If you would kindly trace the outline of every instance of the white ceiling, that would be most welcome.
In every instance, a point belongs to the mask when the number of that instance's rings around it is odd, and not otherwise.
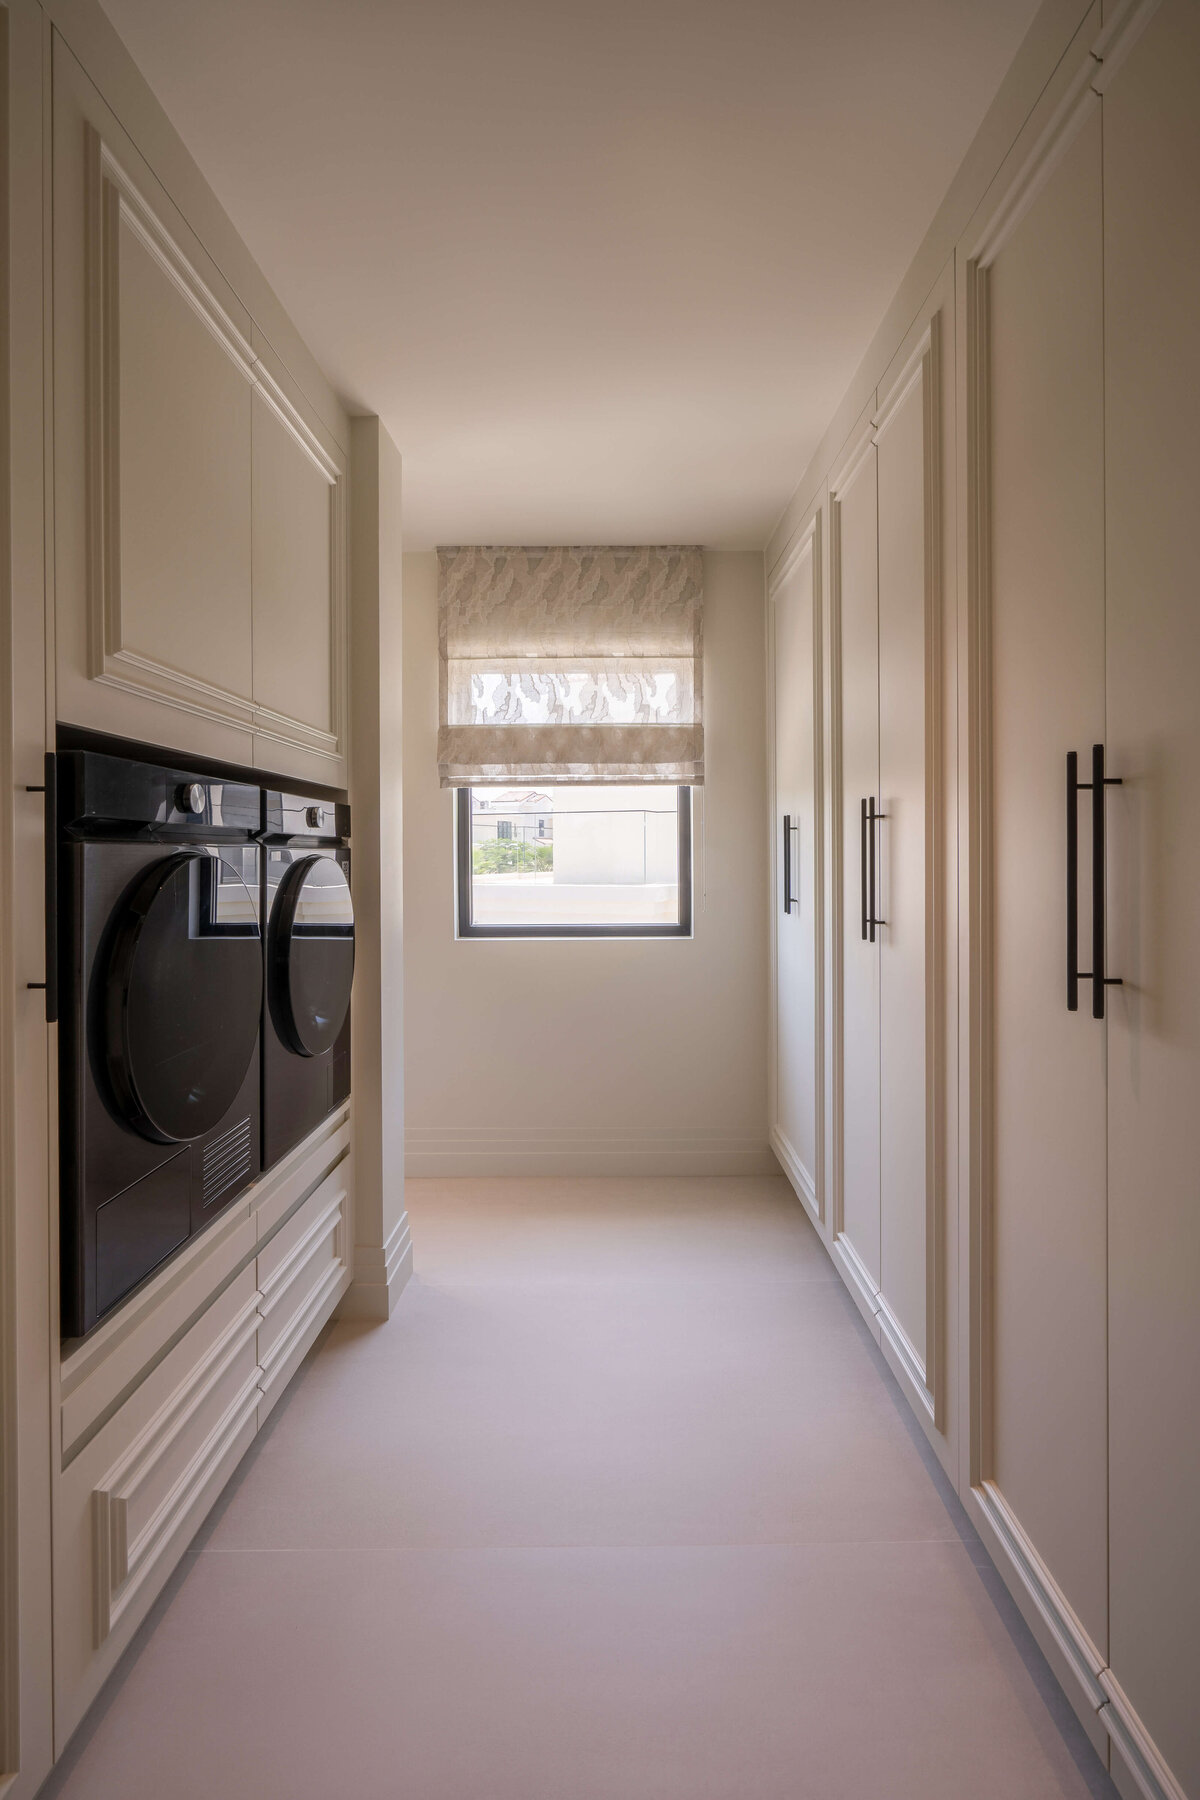
[[[1033,0],[103,0],[111,19],[325,370],[353,409],[379,412],[405,457],[405,536],[410,548],[457,542],[697,542],[728,547],[761,547],[823,432],[1037,7]]]

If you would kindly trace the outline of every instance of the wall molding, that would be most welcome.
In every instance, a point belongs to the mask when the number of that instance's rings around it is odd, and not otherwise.
[[[357,1244],[354,1249],[353,1280],[340,1305],[339,1314],[341,1318],[386,1320],[392,1313],[413,1269],[413,1248],[408,1213],[403,1211],[383,1245]]]
[[[817,1184],[777,1124],[773,1124],[770,1131],[770,1145],[791,1185],[818,1229],[823,1221],[822,1210],[818,1198]]]
[[[739,1136],[681,1130],[634,1134],[587,1131],[506,1132],[500,1129],[459,1127],[409,1127],[406,1132],[406,1174],[411,1177],[436,1176],[715,1175],[779,1174],[764,1125],[763,1134]]]

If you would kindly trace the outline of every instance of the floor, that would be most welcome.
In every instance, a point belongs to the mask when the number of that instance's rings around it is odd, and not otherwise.
[[[1114,1794],[936,1466],[809,1224],[782,1179],[410,1182],[417,1273],[389,1324],[335,1326],[252,1454],[46,1790],[71,1800],[648,1800],[1041,1800]]]

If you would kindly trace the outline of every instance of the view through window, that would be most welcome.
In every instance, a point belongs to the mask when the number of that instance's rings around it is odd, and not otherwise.
[[[458,789],[459,930],[461,935],[687,935],[691,929],[691,790],[658,785],[514,785]]]

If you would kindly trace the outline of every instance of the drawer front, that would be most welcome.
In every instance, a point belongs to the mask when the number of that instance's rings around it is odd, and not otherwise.
[[[263,1401],[259,1419],[266,1415],[316,1337],[349,1283],[350,1158],[344,1158],[266,1244],[258,1257],[259,1310],[261,1315],[257,1339]]]
[[[92,1490],[94,1556],[95,1642],[102,1643],[157,1564],[159,1556],[236,1447],[239,1453],[248,1425],[252,1436],[259,1398],[257,1353],[258,1297],[251,1269],[247,1268],[197,1325],[185,1376],[165,1396]]]

